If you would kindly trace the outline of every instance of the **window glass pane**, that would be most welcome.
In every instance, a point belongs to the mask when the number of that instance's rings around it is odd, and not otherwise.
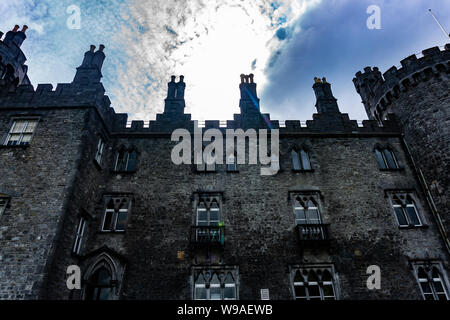
[[[438,299],[438,300],[443,301],[444,301],[448,300],[447,295],[446,297],[445,293],[439,293],[438,295],[437,293]]]
[[[22,133],[23,130],[25,126],[26,122],[27,121],[15,121],[14,125],[13,126],[12,133]]]
[[[407,205],[406,210],[406,211],[408,215],[409,221],[410,219],[411,224],[416,225],[420,225],[420,222],[418,218],[417,213],[414,206],[412,205]]]
[[[217,285],[211,285],[210,288],[210,299],[213,300],[221,300],[221,290],[220,285],[216,286]]]
[[[327,285],[324,284],[323,287],[323,292],[324,296],[334,296],[334,292],[333,287],[331,284]]]
[[[421,266],[418,270],[418,277],[419,279],[423,279],[427,281],[427,275],[423,268]]]
[[[210,212],[210,221],[211,225],[216,225],[219,221],[219,210],[217,209],[211,209]]]
[[[389,169],[393,169],[397,168],[397,165],[393,154],[390,150],[386,149],[385,148],[384,153]]]
[[[381,169],[385,169],[387,168],[385,162],[384,158],[380,150],[376,149],[375,151],[378,162]]]
[[[330,281],[331,283],[332,279],[330,272],[327,270],[326,269],[323,273],[322,277],[322,281]]]
[[[292,150],[291,153],[292,161],[293,165],[293,169],[296,170],[301,170],[300,160],[299,157],[298,153],[294,150]]]
[[[312,270],[311,270],[308,275],[308,277],[307,281],[310,282],[318,282],[319,280],[316,273]]]
[[[424,294],[425,301],[426,300],[435,300],[434,295],[432,294]]]
[[[21,145],[25,145],[29,143],[31,140],[32,134],[23,134],[22,138]]]
[[[308,291],[310,298],[315,297],[320,297],[320,290],[318,285],[317,284],[315,285],[309,285],[308,287]]]
[[[298,285],[294,286],[295,291],[295,295],[297,298],[300,297],[306,297],[306,291],[304,286],[303,285],[299,286],[301,285]]]
[[[123,151],[119,151],[117,156],[116,171],[125,171],[125,169],[127,161],[127,152]]]
[[[308,209],[307,214],[308,223],[313,224],[319,224],[320,222],[319,213],[318,209]]]
[[[100,288],[99,300],[109,300],[111,291],[111,288]]]
[[[204,225],[200,223],[207,223],[207,213],[206,209],[201,209],[199,208],[197,212],[197,219],[198,225]]]
[[[116,231],[124,231],[128,213],[128,210],[126,209],[120,209],[117,216]]]
[[[295,211],[297,224],[306,224],[307,220],[306,219],[305,210],[302,208],[296,208]]]
[[[105,212],[104,219],[103,229],[101,230],[107,231],[111,230],[111,225],[113,213],[114,212],[110,210],[106,210]]]
[[[37,122],[38,121],[28,121],[28,123],[26,127],[24,132],[27,133],[33,133],[35,129]]]
[[[407,226],[408,224],[402,207],[395,206],[394,209],[396,215],[400,226]]]
[[[20,140],[20,134],[11,134],[8,141],[8,145],[17,145],[19,140]]]
[[[236,299],[236,292],[234,284],[233,286],[226,286],[224,290],[224,299]]]
[[[195,291],[195,299],[202,300],[206,300],[207,298],[207,294],[206,289],[203,285],[202,287],[196,286]]]
[[[102,268],[97,271],[97,284],[100,285],[110,285],[110,275],[108,271],[104,268]]]
[[[295,274],[294,278],[294,282],[304,282],[304,280],[303,276],[302,276],[300,271],[297,271]]]
[[[424,294],[429,293],[433,292],[432,291],[430,284],[427,282],[420,282],[421,288],[422,286],[422,292],[423,290]]]
[[[301,151],[302,166],[304,170],[310,170],[311,168],[311,167],[308,155],[306,151],[302,150]]]
[[[432,283],[434,283],[434,287],[436,292],[439,293],[444,292],[444,289],[440,280],[437,280],[436,282],[436,280]]]
[[[137,155],[135,151],[131,151],[133,152],[129,153],[127,169],[129,171],[135,171],[136,169],[136,165]]]

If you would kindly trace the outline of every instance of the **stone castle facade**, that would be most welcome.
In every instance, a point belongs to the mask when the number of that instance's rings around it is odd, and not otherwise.
[[[256,129],[280,130],[279,172],[272,176],[260,175],[260,165],[230,163],[211,165],[175,165],[171,160],[171,152],[176,143],[171,138],[172,131],[180,127],[192,132],[199,126],[185,111],[184,91],[188,90],[182,76],[169,82],[164,112],[148,123],[133,121],[127,126],[127,114],[115,113],[101,83],[104,45],[87,51],[72,83],[53,85],[39,84],[35,90],[27,76],[26,58],[20,47],[25,38],[26,26],[20,31],[17,25],[0,42],[0,299],[275,299],[449,299],[449,257],[449,121],[450,99],[449,91],[450,47],[425,49],[422,57],[411,56],[403,60],[401,69],[391,68],[382,75],[377,68],[367,68],[353,80],[370,119],[360,124],[341,113],[328,81],[316,78],[313,86],[317,99],[317,113],[306,123],[294,120],[280,122],[261,112],[253,75],[241,76],[240,112],[230,121],[206,121],[199,130]],[[68,290],[66,269],[72,265],[80,266],[81,290]],[[376,265],[381,273],[381,287],[369,289],[367,267]]]

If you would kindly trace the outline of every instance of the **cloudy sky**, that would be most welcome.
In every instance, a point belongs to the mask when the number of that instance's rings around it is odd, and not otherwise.
[[[103,69],[103,83],[117,112],[127,112],[130,119],[152,120],[162,110],[168,82],[172,74],[185,76],[187,112],[191,113],[194,119],[231,119],[238,111],[240,73],[254,73],[263,112],[270,112],[272,119],[312,119],[315,101],[312,85],[314,76],[327,77],[342,112],[349,113],[352,119],[365,119],[366,115],[353,86],[352,79],[357,71],[367,66],[378,66],[382,72],[411,54],[433,46],[442,46],[449,42],[428,12],[428,7],[432,9],[446,29],[450,32],[450,5],[448,0],[226,0],[19,0],[10,1],[0,0],[0,31],[6,32],[16,24],[29,26],[28,38],[22,47],[28,59],[29,76],[34,86],[40,83],[66,83],[72,81],[74,74],[90,44],[104,44],[107,57]],[[373,4],[380,8],[381,29],[368,29],[366,22],[370,16],[366,9]],[[80,29],[74,29],[73,9],[75,5],[80,11]]]

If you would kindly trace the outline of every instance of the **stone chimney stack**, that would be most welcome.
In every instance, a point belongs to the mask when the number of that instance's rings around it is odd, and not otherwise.
[[[331,88],[331,84],[327,82],[325,77],[321,79],[317,78],[314,78],[315,83],[314,83],[313,87],[316,97],[316,106],[318,113],[340,113],[337,102],[337,99],[333,96]]]

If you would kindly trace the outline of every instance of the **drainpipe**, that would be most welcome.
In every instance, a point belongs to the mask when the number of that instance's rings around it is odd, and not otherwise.
[[[432,196],[422,172],[420,168],[417,167],[404,137],[404,134],[401,134],[402,141],[404,146],[406,150],[407,155],[412,164],[414,170],[419,179],[419,181],[425,193],[427,201],[435,218],[441,235],[444,241],[447,250],[450,255],[450,241],[443,224],[439,213],[437,209]]]

